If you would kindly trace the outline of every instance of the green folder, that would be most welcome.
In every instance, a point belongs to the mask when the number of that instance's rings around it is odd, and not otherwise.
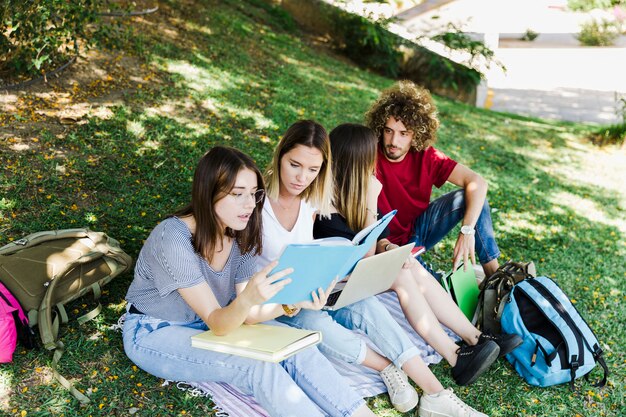
[[[467,318],[472,321],[477,306],[478,300],[479,290],[474,270],[472,266],[468,265],[467,271],[463,271],[463,264],[456,271],[448,273],[442,280],[442,284],[448,293],[450,293],[453,299]]]

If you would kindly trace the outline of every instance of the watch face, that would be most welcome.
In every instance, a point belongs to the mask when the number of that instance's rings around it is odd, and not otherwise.
[[[464,234],[468,235],[469,234],[474,234],[474,229],[470,226],[469,226],[466,225],[461,227],[461,233]]]

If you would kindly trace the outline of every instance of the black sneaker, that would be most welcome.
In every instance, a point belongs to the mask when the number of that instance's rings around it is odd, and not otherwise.
[[[480,334],[478,341],[478,345],[484,343],[487,341],[492,341],[496,343],[500,348],[500,352],[498,358],[504,357],[504,356],[512,351],[523,343],[523,339],[519,335],[513,334],[502,333],[498,335],[494,335],[487,332]]]
[[[457,352],[458,356],[456,365],[452,369],[452,377],[458,385],[468,385],[472,383],[489,368],[491,364],[497,360],[500,350],[497,343],[487,339],[485,342],[472,346],[462,343]]]

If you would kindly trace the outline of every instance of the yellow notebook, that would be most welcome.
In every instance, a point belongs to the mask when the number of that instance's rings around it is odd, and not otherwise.
[[[288,327],[267,325],[263,324],[249,325],[243,325],[224,336],[217,336],[210,330],[191,337],[192,347],[201,348],[228,354],[237,355],[270,362],[279,362],[301,350],[315,345],[321,341],[321,333],[317,331],[311,331]]]

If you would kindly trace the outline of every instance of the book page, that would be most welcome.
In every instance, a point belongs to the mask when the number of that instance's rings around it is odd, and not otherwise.
[[[306,300],[312,301],[311,293],[319,288],[326,289],[334,278],[342,279],[353,270],[355,265],[375,243],[377,239],[396,213],[396,211],[392,211],[383,217],[379,222],[375,223],[373,228],[368,228],[369,232],[362,233],[365,238],[359,245],[328,245],[311,242],[307,244],[290,244],[285,247],[279,259],[278,265],[271,271],[270,275],[286,268],[294,268],[293,272],[288,277],[293,281],[264,303],[293,304]]]
[[[380,235],[397,211],[398,210],[393,210],[374,223],[366,227],[356,234],[352,240],[352,245],[357,245],[376,228],[377,228],[384,223],[384,225],[377,234],[376,239]]]

